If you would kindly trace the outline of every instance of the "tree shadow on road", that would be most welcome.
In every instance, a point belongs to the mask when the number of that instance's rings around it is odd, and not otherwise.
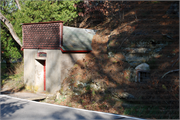
[[[17,110],[21,109],[25,108],[23,107],[28,103],[23,101],[10,102],[6,102],[11,98],[3,97],[1,98],[0,99],[0,103],[1,113],[1,117],[4,118],[12,116],[12,114],[16,112]]]

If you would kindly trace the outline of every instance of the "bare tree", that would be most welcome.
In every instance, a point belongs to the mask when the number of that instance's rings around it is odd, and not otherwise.
[[[19,38],[14,30],[14,29],[12,25],[8,19],[0,12],[0,18],[3,23],[7,26],[12,36],[17,43],[22,47],[22,44],[20,38]],[[19,5],[19,0],[15,0],[15,1],[17,5],[19,10],[21,10],[20,3]]]
[[[13,27],[9,20],[0,12],[0,18],[3,23],[7,26],[12,36],[17,43],[22,47],[21,41],[19,37],[17,36],[16,32],[15,32]]]

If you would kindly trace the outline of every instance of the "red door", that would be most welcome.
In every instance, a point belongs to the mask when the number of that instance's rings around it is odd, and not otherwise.
[[[44,91],[46,91],[46,61],[44,61]]]

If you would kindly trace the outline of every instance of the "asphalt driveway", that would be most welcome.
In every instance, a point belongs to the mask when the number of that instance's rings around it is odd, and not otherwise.
[[[81,119],[90,120],[99,119],[108,120],[119,119],[123,120],[127,119],[134,120],[143,120],[143,119],[125,116],[121,115],[117,115],[108,113],[93,111],[81,109],[79,109],[63,106],[37,102],[23,99],[9,96],[5,95],[0,95],[0,101],[1,117],[0,119],[3,120],[47,120],[57,120],[61,119],[66,120],[77,120]]]

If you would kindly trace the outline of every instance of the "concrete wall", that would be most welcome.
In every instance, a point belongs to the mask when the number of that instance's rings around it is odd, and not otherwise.
[[[72,68],[76,61],[84,58],[86,54],[86,53],[63,53],[59,50],[46,50],[28,49],[24,49],[24,81],[26,85],[26,88],[29,89],[40,92],[44,90],[44,85],[42,85],[42,79],[38,79],[38,74],[42,74],[41,73],[37,71],[42,71],[43,67],[42,66],[39,62],[38,60],[45,60],[46,68],[46,91],[51,93],[55,92],[61,88],[61,82],[62,82],[64,78],[68,76],[68,71]],[[41,52],[46,52],[47,54],[47,58],[37,57],[38,51]]]
[[[77,60],[82,60],[85,56],[87,53],[70,53],[72,54],[68,53],[62,53],[61,56],[62,60],[61,58],[61,78],[62,80],[66,78],[64,77],[67,77],[70,69],[72,68]]]
[[[45,88],[40,86],[44,86],[44,66],[45,60],[37,60],[36,58],[35,63],[35,81],[34,82],[35,90],[39,91],[43,91],[43,89],[43,88]]]

